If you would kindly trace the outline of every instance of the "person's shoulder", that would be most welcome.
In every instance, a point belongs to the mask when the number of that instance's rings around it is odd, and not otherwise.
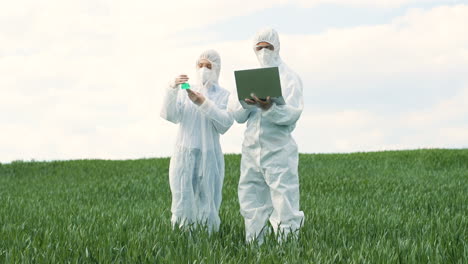
[[[283,71],[290,77],[295,78],[300,78],[298,74],[288,65],[283,62],[281,66],[283,67]]]
[[[302,81],[299,75],[286,64],[283,62],[281,66],[282,66],[283,77],[290,81],[293,81],[302,82]]]

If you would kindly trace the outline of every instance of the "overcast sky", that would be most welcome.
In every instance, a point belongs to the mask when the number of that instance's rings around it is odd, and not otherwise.
[[[426,148],[468,148],[468,0],[454,0],[341,0],[171,1],[30,0],[2,1],[0,7],[0,162],[19,160],[41,160],[99,158],[104,159],[127,159],[170,156],[174,145],[177,126],[160,118],[161,98],[169,80],[180,73],[194,74],[194,62],[203,49],[214,48],[220,53],[222,60],[220,84],[230,90],[234,90],[233,70],[259,67],[250,44],[255,31],[267,25],[276,28],[280,34],[282,59],[301,76],[304,84],[305,108],[294,134],[301,153],[324,153]],[[236,124],[221,138],[224,152],[239,153],[245,126]]]

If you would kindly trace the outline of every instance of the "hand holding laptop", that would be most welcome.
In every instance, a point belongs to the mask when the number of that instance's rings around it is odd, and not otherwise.
[[[269,95],[265,100],[263,99],[259,99],[256,95],[252,93],[251,96],[254,99],[250,99],[246,98],[245,101],[248,105],[255,105],[265,111],[269,109],[272,105],[271,97]]]

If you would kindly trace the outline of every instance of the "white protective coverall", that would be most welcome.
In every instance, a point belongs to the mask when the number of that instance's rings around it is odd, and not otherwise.
[[[281,59],[279,55],[280,45],[278,34],[274,29],[265,29],[258,31],[253,40],[254,50],[262,67],[279,67],[279,71],[282,91],[286,104],[282,105],[273,104],[271,108],[265,111],[253,105],[248,109],[243,109],[238,101],[231,101],[229,109],[235,120],[239,123],[247,122],[242,148],[241,171],[238,192],[241,213],[244,217],[247,243],[257,238],[260,244],[263,240],[264,228],[269,220],[276,234],[280,235],[280,239],[291,232],[296,233],[303,223],[304,215],[299,209],[298,151],[297,145],[291,135],[296,123],[300,116],[303,109],[303,90],[301,78],[287,66]],[[259,42],[267,42],[274,46],[274,52],[265,48],[256,52],[255,47]]]
[[[191,224],[207,224],[209,232],[218,231],[220,223],[219,212],[222,196],[222,188],[224,176],[224,158],[219,141],[220,134],[224,134],[231,126],[233,122],[233,118],[226,110],[230,93],[218,84],[221,62],[219,54],[213,50],[209,50],[202,53],[197,61],[198,85],[191,85],[191,89],[204,95],[205,99],[204,103],[198,106],[189,99],[186,91],[182,90],[173,83],[167,88],[162,109],[160,114],[162,118],[179,125],[176,145],[170,161],[169,178],[172,200],[171,210],[172,214],[171,221],[173,227],[178,224],[180,228],[186,227]],[[205,67],[198,69],[198,62],[202,59],[207,59],[212,65],[211,71]]]

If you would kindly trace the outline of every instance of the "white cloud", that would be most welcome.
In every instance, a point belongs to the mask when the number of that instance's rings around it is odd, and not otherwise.
[[[193,60],[202,49],[215,47],[222,55],[223,65],[221,83],[230,89],[234,88],[232,70],[256,66],[249,40],[213,43],[209,46],[184,45],[184,40],[173,34],[183,29],[200,27],[220,20],[261,10],[266,4],[281,5],[287,1],[256,1],[246,5],[235,3],[207,1],[170,2],[163,5],[157,1],[130,2],[126,1],[56,1],[44,2],[32,1],[9,1],[0,8],[0,114],[0,162],[17,159],[134,158],[145,156],[166,156],[171,153],[177,127],[158,118],[162,90],[170,77],[182,71],[193,75]],[[340,90],[350,78],[385,80],[392,78],[401,78],[409,73],[451,75],[468,65],[467,6],[441,7],[426,12],[415,10],[387,25],[362,27],[329,31],[321,35],[303,36],[282,35],[283,46],[282,54],[289,64],[302,75],[307,89],[318,79],[335,84]],[[388,129],[401,126],[406,122],[420,128],[431,128],[454,116],[462,116],[457,112],[462,103],[449,98],[436,107],[413,112],[405,120],[396,115],[386,119],[368,109],[347,109],[317,112],[306,111],[296,130],[302,152],[318,152],[368,150],[384,147],[413,147],[411,136],[401,135],[400,139],[388,140]],[[451,146],[465,141],[463,126],[456,119],[438,132],[452,135],[450,140],[439,137],[413,141],[423,145]],[[225,152],[239,152],[244,127],[236,124],[222,139]],[[348,84],[347,89],[360,89]],[[307,131],[315,131],[311,139]],[[328,138],[333,138],[333,143],[329,144]]]
[[[379,150],[407,149],[436,147],[455,148],[468,148],[468,96],[468,86],[458,94],[431,107],[399,115],[381,115],[365,111],[356,111],[348,110],[340,112],[327,111],[321,112],[306,112],[300,121],[299,128],[295,133],[299,145],[304,152],[345,152]]]
[[[462,5],[449,7],[439,7],[428,11],[412,10],[405,16],[396,19],[389,24],[373,26],[364,26],[347,29],[331,29],[325,34],[304,36],[283,36],[283,41],[292,46],[300,44],[303,48],[298,52],[293,48],[283,50],[283,54],[288,57],[291,64],[300,66],[305,58],[309,58],[306,69],[322,79],[337,79],[337,74],[342,78],[360,79],[367,78],[385,78],[392,75],[413,72],[422,72],[442,74],[460,69],[460,65],[468,65],[468,5]]]
[[[442,100],[436,105],[432,108],[427,109],[423,109],[417,112],[406,115],[403,119],[406,125],[421,126],[429,127],[431,126],[435,127],[439,127],[445,123],[450,123],[450,121],[457,121],[452,123],[458,123],[463,126],[464,125],[468,125],[468,85],[467,87],[454,96],[448,99]],[[466,133],[466,142],[468,145],[468,133]]]
[[[452,3],[452,0],[440,0],[436,1],[432,0],[298,0],[294,1],[301,5],[305,7],[310,7],[315,6],[321,4],[334,4],[338,5],[359,6],[368,6],[382,8],[392,8],[401,6],[409,4],[414,4],[435,3],[433,2],[442,3]]]

